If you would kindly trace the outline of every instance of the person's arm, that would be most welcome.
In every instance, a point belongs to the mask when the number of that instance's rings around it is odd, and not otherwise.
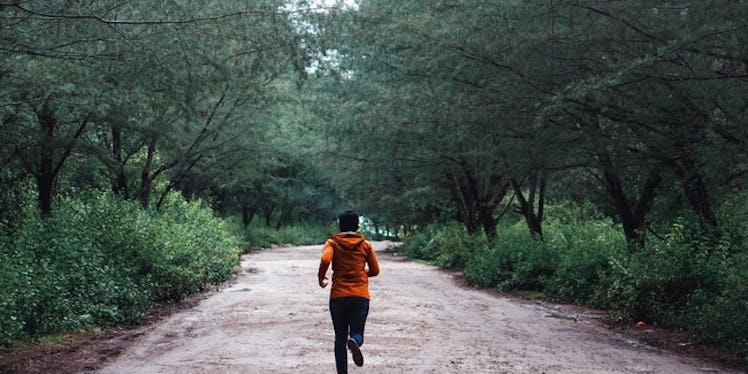
[[[324,247],[320,262],[318,273],[318,283],[321,288],[325,288],[328,284],[326,274],[332,260],[334,250],[331,244],[327,242]]]
[[[369,246],[369,253],[367,257],[368,271],[368,277],[372,277],[377,276],[380,272],[378,261],[374,250],[372,246],[370,244]]]

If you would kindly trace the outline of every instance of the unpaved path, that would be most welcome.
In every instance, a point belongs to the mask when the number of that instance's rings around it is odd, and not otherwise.
[[[349,372],[354,373],[671,373],[739,372],[664,352],[626,339],[601,327],[596,317],[575,313],[568,307],[530,302],[520,302],[491,293],[461,286],[451,274],[380,251],[381,275],[369,281],[372,298],[364,345],[365,367],[359,368],[349,363]],[[333,334],[327,305],[329,288],[321,290],[315,281],[321,245],[273,249],[244,255],[239,278],[229,286],[202,301],[195,307],[175,314],[154,327],[100,373],[334,373]],[[379,251],[387,243],[374,243]]]

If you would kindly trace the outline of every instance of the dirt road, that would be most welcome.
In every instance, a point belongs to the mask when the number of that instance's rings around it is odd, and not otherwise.
[[[602,327],[595,316],[582,314],[569,307],[519,301],[462,286],[450,274],[385,253],[380,252],[381,275],[370,280],[372,299],[363,350],[366,361],[362,369],[350,364],[350,373],[671,373],[738,372],[695,360],[676,356],[627,339]],[[321,290],[315,280],[321,246],[273,249],[244,255],[239,279],[192,308],[181,311],[155,326],[116,360],[99,372],[105,373],[334,373],[333,338],[327,303],[329,289]],[[374,243],[379,251],[387,243]]]

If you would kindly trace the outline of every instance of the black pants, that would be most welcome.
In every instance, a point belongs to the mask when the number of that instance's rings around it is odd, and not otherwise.
[[[330,311],[335,332],[335,339],[334,348],[337,372],[339,374],[347,374],[347,348],[346,344],[349,337],[355,340],[359,346],[363,344],[364,338],[364,330],[369,308],[369,299],[362,297],[345,297],[330,299]]]

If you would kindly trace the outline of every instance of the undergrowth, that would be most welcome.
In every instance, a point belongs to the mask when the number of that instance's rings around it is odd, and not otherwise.
[[[332,223],[328,225],[308,223],[301,223],[284,226],[277,228],[260,223],[256,221],[246,227],[238,228],[237,231],[242,233],[241,235],[245,244],[245,251],[262,248],[268,248],[274,245],[308,245],[324,243],[327,237],[336,232],[336,225]]]
[[[17,228],[0,232],[0,303],[0,345],[9,345],[19,341],[99,326],[116,326],[136,323],[146,316],[153,302],[178,300],[191,293],[200,291],[208,284],[223,282],[232,276],[238,264],[239,252],[235,237],[224,222],[214,216],[211,209],[198,201],[188,203],[175,194],[160,212],[141,208],[139,203],[124,200],[107,193],[92,194],[61,199],[50,217],[41,218],[30,208]]]
[[[497,238],[491,242],[482,235],[469,235],[458,223],[432,224],[407,237],[401,249],[408,257],[424,260],[444,268],[461,269],[467,281],[472,285],[509,292],[540,295],[545,298],[614,310],[626,320],[639,321],[686,330],[703,341],[720,344],[748,359],[748,254],[746,246],[745,214],[732,209],[721,217],[724,222],[738,222],[718,234],[704,236],[696,219],[686,216],[675,219],[660,236],[649,235],[643,248],[629,247],[619,225],[597,215],[576,211],[572,208],[555,206],[548,209],[548,216],[543,225],[544,239],[532,236],[523,221],[499,227]]]

